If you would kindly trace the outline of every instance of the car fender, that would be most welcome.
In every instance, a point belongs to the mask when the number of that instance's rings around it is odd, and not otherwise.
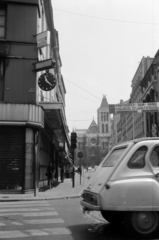
[[[116,181],[108,181],[104,188],[103,189],[100,194],[100,199],[101,209],[106,210],[128,211],[137,211],[148,210],[150,211],[155,210],[159,210],[159,185],[156,179],[150,178],[140,178],[134,179],[130,178],[132,179],[127,179]]]

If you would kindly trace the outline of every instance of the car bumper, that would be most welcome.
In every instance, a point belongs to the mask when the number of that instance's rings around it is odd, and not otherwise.
[[[83,208],[83,210],[84,212],[88,210],[93,211],[100,211],[101,209],[101,207],[97,205],[93,205],[82,200],[80,201],[82,202],[80,202]]]

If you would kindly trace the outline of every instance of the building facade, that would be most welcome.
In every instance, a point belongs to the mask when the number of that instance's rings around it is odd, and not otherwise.
[[[99,165],[99,164],[108,152],[110,148],[111,125],[111,120],[109,112],[109,106],[105,95],[102,100],[101,104],[97,111],[97,124],[94,119],[92,121],[88,129],[74,129],[77,134],[77,146],[75,158],[76,165],[80,165],[80,160],[78,157],[78,152],[83,152],[82,165],[86,167],[90,166],[94,167],[95,165]]]
[[[50,167],[52,175],[57,182],[60,175],[60,170],[61,164],[64,164],[64,159],[70,144],[69,140],[67,123],[65,115],[65,97],[66,91],[61,71],[61,60],[59,50],[58,33],[54,26],[52,5],[50,0],[4,0],[0,2],[0,192],[28,192],[48,186],[49,182],[46,173]]]
[[[129,101],[124,102],[120,104],[133,103],[148,103],[159,102],[159,96],[158,98],[159,88],[159,52],[158,50],[154,57],[154,58],[147,57],[143,57],[140,63],[132,81],[132,89]],[[133,112],[135,113],[128,112],[120,114],[120,121],[118,122],[117,133],[121,132],[118,136],[118,142],[121,142],[133,139],[145,137],[159,137],[159,117],[158,112],[154,111],[143,111],[141,112]]]

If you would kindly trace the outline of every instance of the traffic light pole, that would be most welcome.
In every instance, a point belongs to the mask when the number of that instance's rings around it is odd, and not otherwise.
[[[72,186],[74,189],[75,183],[75,175],[74,162],[74,149],[72,149],[72,155],[73,159],[72,157],[73,163],[73,172],[72,175],[73,173],[72,180]]]
[[[75,176],[74,161],[74,149],[78,148],[77,147],[77,136],[76,132],[72,132],[71,135],[71,146],[73,158],[73,170],[72,183],[72,187],[76,186],[75,185]]]

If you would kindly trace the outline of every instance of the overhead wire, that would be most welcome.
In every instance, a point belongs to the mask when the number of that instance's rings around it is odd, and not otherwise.
[[[92,121],[92,119],[84,120],[72,120],[66,119],[69,121],[75,121],[79,122],[84,121],[90,121],[88,122]]]
[[[69,80],[64,77],[64,81],[65,80],[71,83],[77,87],[81,89],[91,95],[99,100],[101,100],[101,99],[88,91],[81,87]]]
[[[159,23],[141,22],[133,21],[123,20],[115,19],[100,17],[87,15],[79,13],[76,13],[68,11],[55,8],[52,8],[57,11],[66,13],[74,15],[82,16],[83,17],[92,18],[100,20],[115,22],[124,23],[136,24],[141,25],[159,25]]]

